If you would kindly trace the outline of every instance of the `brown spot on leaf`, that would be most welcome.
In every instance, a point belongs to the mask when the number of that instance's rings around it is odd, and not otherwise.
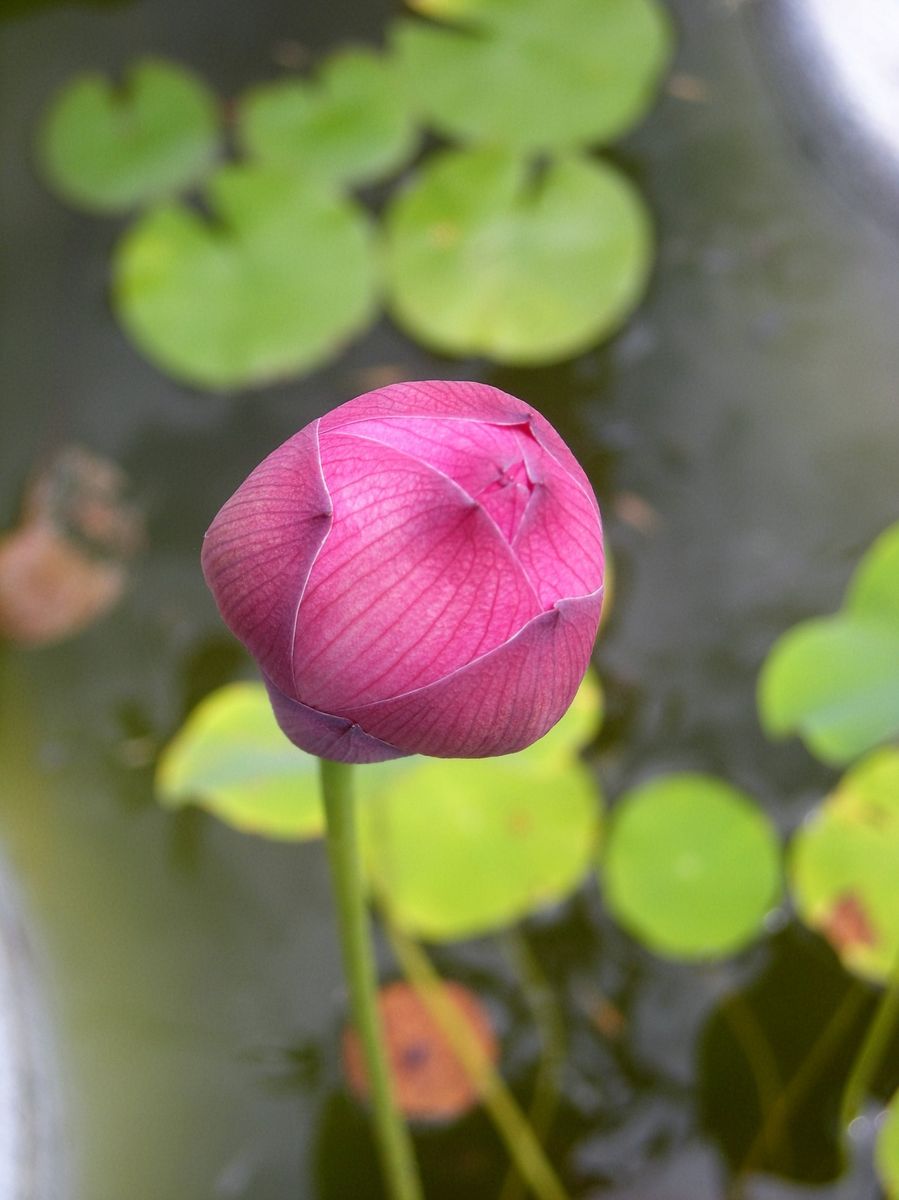
[[[869,947],[877,944],[878,938],[862,902],[855,893],[845,892],[838,897],[822,925],[823,932],[834,947],[840,951],[860,945]]]
[[[509,815],[508,822],[508,826],[509,830],[514,836],[521,837],[525,836],[532,832],[534,824],[533,815],[525,810],[516,810]]]
[[[412,986],[404,982],[394,982],[382,988],[379,995],[379,1007],[387,1045],[388,1058],[399,1107],[410,1118],[425,1121],[446,1121],[456,1118],[477,1104],[478,1096],[475,1086],[428,1007]],[[476,1037],[486,1058],[494,1064],[499,1056],[498,1042],[485,1008],[475,994],[457,983],[448,982],[442,985],[447,996]],[[350,1089],[362,1099],[368,1096],[368,1082],[360,1040],[352,1027],[347,1026],[343,1032],[342,1049],[344,1070]]]

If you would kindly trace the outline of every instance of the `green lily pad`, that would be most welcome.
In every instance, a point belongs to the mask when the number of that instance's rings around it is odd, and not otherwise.
[[[278,839],[296,840],[321,836],[325,827],[319,792],[318,759],[301,751],[286,739],[276,722],[263,684],[237,682],[214,691],[197,706],[161,756],[156,773],[157,798],[164,807],[175,809],[194,803],[239,830]]]
[[[887,1114],[878,1136],[875,1158],[878,1170],[889,1200],[899,1200],[899,1091],[893,1097],[887,1109]]]
[[[569,895],[581,882],[595,853],[600,830],[601,806],[595,781],[577,755],[585,733],[599,718],[595,681],[588,681],[580,698],[562,721],[547,737],[517,754],[481,760],[412,759],[408,770],[395,778],[363,808],[368,866],[375,890],[389,907],[394,919],[410,933],[434,941],[447,941],[486,934]]]
[[[494,150],[449,152],[434,158],[393,202],[386,216],[389,303],[396,320],[413,336],[443,352],[461,355],[482,354],[503,362],[524,365],[559,360],[583,350],[618,327],[635,307],[644,289],[652,259],[652,237],[649,217],[637,192],[623,175],[611,166],[574,157],[559,159],[537,172],[522,159]]]
[[[899,523],[882,534],[859,565],[842,609],[836,616],[802,622],[779,639],[767,657],[759,681],[759,710],[766,732],[775,737],[798,733],[812,752],[827,763],[843,764],[899,733]]]
[[[781,892],[780,846],[775,832],[765,815],[748,797],[722,781],[704,775],[685,773],[656,778],[624,796],[611,818],[601,872],[607,902],[615,917],[649,948],[665,956],[687,959],[706,959],[737,952],[762,932],[765,915],[778,903]]]
[[[826,936],[847,968],[872,980],[883,981],[894,967],[899,955],[899,750],[881,748],[858,762],[842,779],[836,789],[796,834],[790,859],[790,879],[799,915],[806,923]]]
[[[671,23],[663,7],[652,0],[481,0],[475,3],[422,4],[431,16],[460,23],[444,25],[408,20],[397,23],[393,41],[411,93],[422,114],[440,132],[452,138],[528,152],[566,150],[607,142],[623,134],[647,111],[672,49]]]
[[[372,318],[375,300],[375,270],[368,221],[353,203],[301,182],[297,177],[268,167],[232,166],[219,171],[210,184],[208,199],[214,218],[210,220],[183,205],[165,205],[147,212],[126,235],[116,251],[114,267],[114,302],[122,324],[139,349],[159,367],[185,382],[217,390],[257,385],[310,369],[338,350]]]
[[[219,122],[216,99],[198,78],[174,63],[147,59],[132,66],[120,88],[95,73],[78,76],[61,91],[46,113],[38,138],[39,165],[47,181],[65,200],[90,210],[118,212],[167,197],[199,181],[211,167],[219,151]]]
[[[287,80],[254,88],[238,104],[238,137],[248,156],[297,171],[305,178],[321,178],[334,183],[359,183],[371,181],[399,167],[413,149],[416,134],[402,86],[391,63],[370,51],[350,50],[328,59],[315,82]]]

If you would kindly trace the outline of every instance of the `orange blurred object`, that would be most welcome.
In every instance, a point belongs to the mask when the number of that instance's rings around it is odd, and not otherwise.
[[[143,539],[143,524],[137,510],[123,499],[127,479],[118,467],[77,447],[66,447],[35,478],[26,492],[20,525],[0,539],[0,636],[23,645],[35,646],[60,641],[81,631],[113,607],[123,593],[127,582],[127,564]]]
[[[408,1118],[424,1121],[447,1121],[458,1117],[479,1103],[477,1090],[428,1007],[411,985],[396,981],[382,988],[379,994],[379,1010],[384,1029],[389,1064],[398,1105]],[[446,995],[476,1038],[486,1059],[494,1065],[499,1058],[499,1044],[485,1007],[473,992],[456,983],[449,982],[442,985]],[[363,1099],[368,1098],[368,1082],[360,1039],[354,1029],[347,1025],[343,1033],[342,1046],[344,1071],[350,1088],[354,1094]]]

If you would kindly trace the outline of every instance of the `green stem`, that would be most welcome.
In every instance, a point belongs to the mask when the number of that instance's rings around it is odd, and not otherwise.
[[[531,1125],[538,1139],[545,1141],[553,1122],[559,1102],[559,1081],[567,1053],[567,1042],[564,1022],[555,994],[521,928],[517,926],[508,931],[504,939],[504,945],[522,980],[527,1001],[539,1032],[542,1050],[528,1116]],[[519,1200],[524,1193],[524,1180],[520,1173],[512,1169],[508,1174],[500,1193],[499,1200]]]
[[[733,993],[722,1005],[720,1012],[729,1025],[755,1085],[760,1115],[760,1132],[759,1152],[770,1163],[775,1149],[781,1145],[785,1153],[785,1165],[788,1170],[792,1163],[792,1148],[789,1141],[787,1128],[781,1129],[778,1139],[772,1138],[772,1130],[767,1121],[768,1114],[775,1111],[784,1092],[776,1058],[766,1035],[747,999],[739,993]]]
[[[899,961],[898,959],[887,982],[886,990],[873,1017],[844,1089],[840,1113],[840,1127],[844,1138],[852,1121],[856,1118],[869,1091],[871,1081],[881,1062],[899,1021]]]
[[[857,984],[852,986],[830,1018],[826,1027],[803,1062],[788,1081],[775,1102],[768,1111],[734,1179],[729,1196],[740,1196],[746,1179],[758,1165],[766,1149],[772,1150],[780,1144],[786,1133],[791,1116],[807,1096],[811,1088],[820,1078],[860,1012],[866,995]]]
[[[358,827],[349,765],[321,759],[321,783],[328,835],[327,840],[332,877],[337,902],[342,953],[349,990],[353,1023],[362,1043],[369,1082],[376,1139],[390,1200],[422,1200],[422,1192],[410,1136],[394,1099],[378,1011],[375,961],[369,933],[368,916],[360,866]]]
[[[394,951],[403,970],[446,1035],[455,1052],[477,1089],[483,1104],[519,1173],[538,1200],[568,1200],[567,1194],[546,1157],[535,1133],[499,1074],[486,1057],[478,1041],[445,994],[440,977],[421,948],[403,933],[385,907],[384,918]]]

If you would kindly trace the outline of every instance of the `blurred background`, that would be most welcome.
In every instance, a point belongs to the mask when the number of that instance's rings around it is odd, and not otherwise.
[[[897,514],[899,247],[890,161],[880,134],[846,136],[851,91],[819,86],[838,71],[787,3],[671,0],[649,17],[623,15],[596,39],[621,38],[625,97],[607,125],[565,121],[590,110],[563,96],[558,129],[500,115],[496,129],[478,127],[494,88],[515,75],[502,40],[550,21],[550,39],[580,41],[588,5],[570,0],[547,17],[538,4],[435,3],[416,13],[379,0],[256,0],[250,5],[133,0],[92,5],[4,2],[0,27],[0,248],[3,436],[0,440],[0,762],[0,838],[4,868],[0,1098],[3,1200],[186,1200],[380,1196],[362,1109],[343,1085],[338,1044],[344,1003],[323,845],[246,836],[195,806],[160,808],[153,776],[159,756],[199,700],[253,669],[221,624],[198,570],[199,542],[216,509],[268,450],[326,409],[386,381],[440,377],[480,379],[540,407],[574,448],[598,491],[614,566],[614,603],[596,652],[606,715],[587,762],[609,805],[646,778],[673,770],[715,774],[750,795],[786,839],[839,778],[835,764],[763,734],[755,701],[757,675],[773,643],[795,622],[837,610],[855,564]],[[549,1148],[573,1196],[682,1200],[877,1196],[870,1125],[849,1174],[843,1172],[834,1117],[841,1084],[877,997],[876,983],[855,983],[832,949],[780,902],[739,952],[698,962],[657,953],[611,914],[591,869],[557,903],[523,915],[523,928],[564,1019],[569,1046]],[[404,55],[434,93],[409,123],[389,111],[331,143],[324,117],[236,101],[263,83],[312,75],[347,45]],[[120,81],[138,59],[185,67],[201,91],[156,96],[182,139],[162,170],[115,150],[115,117],[89,98],[60,99],[86,71]],[[486,998],[502,1037],[504,1070],[526,1098],[534,1068],[533,1023],[502,944],[487,933],[437,946],[438,964]],[[418,1133],[429,1196],[497,1196],[506,1164],[488,1120],[477,1112]],[[546,229],[515,226],[499,292],[491,274],[507,216],[495,179],[526,156],[523,187],[551,196],[558,163],[588,163],[585,189],[615,180],[607,235],[602,195],[540,210]],[[792,1112],[788,1146],[752,1147],[783,1082],[809,1056],[847,995],[855,996],[821,1069]],[[460,258],[433,234],[448,183],[437,170],[458,169],[496,209],[486,230],[459,200]],[[235,239],[259,288],[232,294],[192,219]],[[420,30],[471,29],[495,41],[496,60],[440,59]],[[203,181],[221,158],[283,172],[272,182],[205,191]],[[325,139],[289,181],[279,156],[293,120]],[[783,1077],[759,1100],[751,1068],[759,1026]],[[479,296],[524,298],[510,328],[487,333]],[[895,1044],[875,1084],[884,1103],[899,1084]],[[283,249],[281,273],[253,275],[270,244]],[[374,113],[384,90],[375,84],[362,107]],[[824,64],[808,82],[792,64]],[[553,315],[561,270],[566,303]]]

